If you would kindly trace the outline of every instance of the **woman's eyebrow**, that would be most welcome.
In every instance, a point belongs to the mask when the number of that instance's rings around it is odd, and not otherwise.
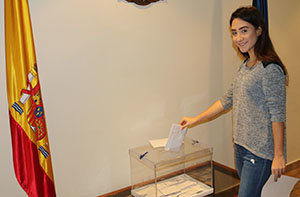
[[[239,28],[239,30],[246,29],[250,28],[247,26],[243,26]]]
[[[239,28],[237,29],[239,30],[246,29],[250,28],[247,26],[243,26]],[[235,29],[231,29],[231,31],[238,31]]]

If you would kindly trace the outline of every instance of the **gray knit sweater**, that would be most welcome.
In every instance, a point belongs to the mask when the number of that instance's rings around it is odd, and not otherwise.
[[[265,159],[273,160],[274,152],[274,148],[272,128],[272,122],[282,122],[286,123],[286,77],[282,69],[279,65],[272,63],[264,67],[263,63],[259,63],[250,68],[246,66],[246,60],[241,66],[229,89],[220,100],[225,110],[229,109],[232,105],[233,111],[233,119],[234,143],[241,145],[256,155]],[[284,145],[285,159],[286,157],[286,139],[284,139]]]

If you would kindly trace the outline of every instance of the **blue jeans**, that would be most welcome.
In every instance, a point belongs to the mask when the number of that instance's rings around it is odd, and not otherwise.
[[[270,176],[271,175],[271,171],[272,161],[270,160],[264,159],[255,155],[243,147],[239,145],[235,144],[235,156],[236,166],[240,180],[239,194],[237,195],[240,197],[259,197],[261,196],[261,192],[264,185]]]

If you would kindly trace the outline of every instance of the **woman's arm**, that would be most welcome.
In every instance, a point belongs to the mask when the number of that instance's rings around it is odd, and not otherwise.
[[[272,164],[272,173],[274,176],[274,181],[276,182],[279,177],[285,172],[285,166],[284,147],[284,123],[282,122],[272,122],[272,126],[274,145],[274,156]]]
[[[222,105],[220,100],[217,100],[214,104],[210,106],[207,110],[195,117],[185,117],[180,121],[180,125],[182,125],[182,128],[180,129],[184,129],[186,127],[191,128],[201,123],[208,121],[217,115],[224,111],[224,109],[223,105]]]

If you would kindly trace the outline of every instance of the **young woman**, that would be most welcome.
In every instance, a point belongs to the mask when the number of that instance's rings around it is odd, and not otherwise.
[[[272,173],[276,181],[285,172],[286,154],[285,123],[286,121],[286,96],[287,72],[285,67],[276,53],[271,42],[266,24],[262,15],[255,7],[243,7],[236,10],[232,15],[230,20],[230,24],[233,42],[237,47],[239,52],[245,59],[238,71],[230,87],[223,97],[202,113],[195,117],[184,117],[180,122],[182,129],[186,127],[190,128],[207,121],[232,107],[233,111],[233,128],[234,132],[233,136],[235,149],[235,158],[236,166],[240,180],[239,197],[257,197],[261,196],[261,192],[264,185]]]

